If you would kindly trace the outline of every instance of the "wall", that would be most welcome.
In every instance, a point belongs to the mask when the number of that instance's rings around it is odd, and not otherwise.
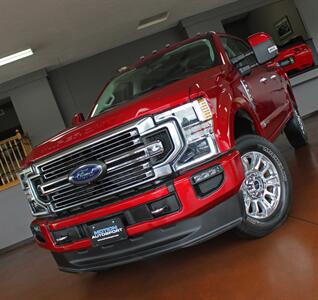
[[[4,101],[0,100],[0,110],[2,110],[4,111],[4,115],[0,115],[0,133],[13,128],[18,128],[20,124],[18,119],[14,108],[12,104],[10,99],[4,99]],[[1,138],[1,133],[0,135],[0,140]]]
[[[29,226],[32,219],[31,214],[23,193],[21,189],[20,185],[2,191],[0,194],[0,249],[4,248],[23,240],[28,238],[32,236]]]
[[[81,112],[87,114],[106,81],[116,74],[118,69],[121,67],[135,62],[140,56],[150,54],[152,50],[162,48],[168,43],[179,41],[185,38],[180,27],[175,27],[170,29],[153,35],[124,45],[104,52],[94,56],[52,71],[48,73],[50,83],[57,102],[61,110],[65,123],[69,125],[72,117],[76,112]]]
[[[23,129],[29,136],[33,145],[34,146],[49,138],[66,127],[65,125],[49,84],[46,77],[46,72],[42,71],[39,71],[6,83],[0,85],[0,99],[8,97],[12,102],[20,123]]]
[[[318,110],[318,102],[316,96],[314,96],[318,94],[318,70],[316,69],[296,77],[291,80],[293,87],[294,92],[298,101],[302,114],[305,115]],[[312,0],[295,0],[295,3],[298,9],[304,23],[306,29],[312,39],[315,46],[318,50],[318,20],[317,16],[318,6],[318,1]]]
[[[299,11],[299,13],[303,21],[305,27],[310,36],[314,39],[313,40],[317,50],[318,48],[318,20],[317,16],[318,6],[318,1],[314,0],[295,0],[295,3]]]
[[[230,18],[222,21],[223,25],[227,32],[240,37],[245,38],[254,33],[263,31],[269,33],[274,39],[279,46],[283,46],[291,39],[302,36],[306,41],[308,37],[305,29],[293,0],[283,0],[257,8],[245,14]],[[275,24],[286,16],[287,16],[292,29],[294,32],[283,40],[279,37],[276,29]]]
[[[248,14],[243,14],[245,15],[240,15],[236,18],[232,18],[228,19],[224,22],[223,23],[224,31],[225,31],[235,36],[237,36],[241,38],[246,39],[251,33],[248,23]]]
[[[256,9],[249,14],[248,21],[249,27],[253,29],[254,33],[256,32],[263,31],[269,33],[274,39],[276,43],[280,46],[284,45],[287,41],[298,36],[301,36],[307,39],[307,35],[296,8],[293,0],[286,0],[284,1],[277,2],[258,9]],[[294,33],[285,40],[281,41],[275,28],[275,24],[285,16],[287,16],[292,28]]]
[[[186,32],[189,36],[192,36],[199,32],[213,31],[220,32],[225,32],[221,21],[250,11],[270,3],[278,2],[273,0],[240,0],[224,6],[196,15],[192,16],[181,21],[181,23],[184,27]]]
[[[11,98],[24,132],[28,133],[33,145],[36,145],[65,128],[64,123],[46,78],[42,78],[17,88],[11,92]]]

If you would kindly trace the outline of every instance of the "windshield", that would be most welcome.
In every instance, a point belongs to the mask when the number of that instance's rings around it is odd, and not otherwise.
[[[90,117],[96,116],[113,107],[135,98],[150,91],[164,86],[175,81],[182,79],[190,75],[210,68],[216,65],[216,56],[214,48],[209,40],[205,39],[201,39],[180,47],[161,56],[152,60],[146,62],[138,67],[119,76],[114,79],[108,84],[98,100]]]

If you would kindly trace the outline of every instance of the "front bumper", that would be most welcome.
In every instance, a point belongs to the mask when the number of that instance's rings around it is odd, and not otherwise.
[[[181,221],[167,227],[153,230],[135,238],[131,238],[108,246],[91,248],[84,251],[79,251],[60,253],[52,253],[61,271],[73,272],[97,271],[144,259],[149,257],[169,252],[194,245],[216,236],[235,227],[241,223],[244,212],[239,192],[226,201],[198,216]]]
[[[71,271],[92,270],[120,264],[156,254],[187,246],[218,234],[236,225],[240,222],[242,214],[239,204],[238,192],[244,178],[244,174],[239,152],[234,151],[217,159],[185,173],[177,178],[170,184],[128,199],[93,210],[58,220],[40,219],[35,220],[32,225],[38,227],[44,239],[35,241],[42,247],[52,251],[61,269]],[[180,209],[170,214],[157,218],[129,225],[125,228],[129,239],[110,245],[113,247],[93,247],[91,239],[87,237],[60,246],[54,241],[53,232],[76,226],[84,226],[93,222],[107,219],[111,216],[118,215],[140,206],[145,205],[162,198],[167,197],[172,194],[180,201]],[[215,166],[221,166],[224,178],[222,182],[215,191],[201,197],[194,188],[192,180],[194,175]],[[161,247],[157,244],[159,240]]]

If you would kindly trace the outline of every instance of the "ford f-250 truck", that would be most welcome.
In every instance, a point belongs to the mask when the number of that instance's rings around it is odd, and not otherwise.
[[[139,60],[136,64],[126,68],[103,89],[86,120],[81,113],[74,116],[72,126],[36,147],[24,163],[20,179],[32,212],[36,218],[30,226],[37,244],[51,251],[60,269],[69,272],[96,271],[196,244],[231,229],[248,238],[259,238],[273,231],[286,220],[291,201],[291,183],[287,166],[281,154],[271,142],[284,130],[293,147],[297,148],[307,143],[307,137],[287,75],[279,66],[270,66],[270,61],[277,56],[277,48],[270,36],[264,33],[255,34],[248,39],[248,43],[233,36],[209,32],[167,47]]]

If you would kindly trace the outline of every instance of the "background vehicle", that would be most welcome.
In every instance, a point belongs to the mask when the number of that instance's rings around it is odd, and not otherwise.
[[[279,64],[283,68],[286,73],[291,73],[297,71],[302,71],[309,68],[313,66],[314,62],[313,60],[313,56],[311,48],[307,44],[303,43],[301,44],[294,45],[284,49],[280,50],[278,56],[273,62]]]
[[[251,238],[257,238],[268,234],[284,222],[289,211],[291,194],[290,178],[287,166],[279,151],[271,143],[284,129],[293,146],[299,147],[307,143],[307,138],[287,76],[281,68],[271,67],[266,64],[277,56],[277,48],[270,37],[263,32],[249,37],[249,44],[232,36],[210,32],[171,46],[139,61],[106,85],[86,121],[80,113],[73,120],[74,127],[66,130],[35,148],[24,164],[21,181],[35,219],[31,226],[36,241],[40,246],[51,250],[60,270],[73,272],[98,270],[196,244],[235,227],[239,235]]]

